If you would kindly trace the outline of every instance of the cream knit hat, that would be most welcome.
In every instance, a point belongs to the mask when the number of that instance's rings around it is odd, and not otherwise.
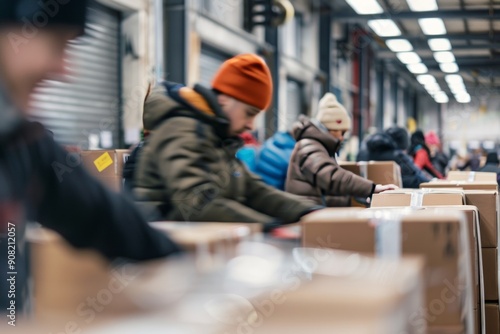
[[[338,101],[335,95],[331,93],[326,93],[324,97],[320,100],[319,105],[319,110],[315,118],[322,123],[327,129],[332,130],[342,130],[347,131],[351,129],[351,120],[349,115],[346,110]]]

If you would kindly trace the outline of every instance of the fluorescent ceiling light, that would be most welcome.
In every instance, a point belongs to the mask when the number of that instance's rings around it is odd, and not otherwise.
[[[412,51],[413,49],[412,45],[408,40],[404,39],[391,39],[386,41],[386,44],[389,49],[394,52],[405,52]]]
[[[456,95],[459,94],[467,93],[467,89],[466,89],[465,85],[461,84],[462,85],[450,85],[449,87],[451,92]]]
[[[449,101],[449,99],[447,95],[443,92],[440,92],[434,95],[434,100],[438,103],[448,103]]]
[[[412,64],[421,63],[421,58],[414,52],[399,52],[401,53],[397,53],[397,56],[400,61],[404,64]]]
[[[444,63],[439,65],[442,72],[447,73],[455,73],[459,71],[459,68],[457,64],[455,63]]]
[[[445,81],[450,85],[452,84],[463,83],[463,79],[460,75],[456,74],[445,75]]]
[[[429,83],[424,85],[424,88],[428,91],[433,91],[437,90],[440,91],[441,89],[438,83],[436,82],[432,82],[434,83]]]
[[[398,36],[402,35],[400,30],[393,20],[387,19],[381,19],[379,20],[370,20],[368,21],[368,25],[378,36],[385,37],[389,37]]]
[[[453,63],[455,62],[455,58],[452,52],[448,51],[443,51],[439,52],[435,52],[434,55],[435,60],[439,63]]]
[[[423,75],[419,75],[417,76],[417,80],[420,84],[424,85],[429,84],[437,82],[436,81],[435,77],[429,74],[425,74]]]
[[[436,0],[407,0],[408,5],[411,11],[434,11],[438,10],[438,6],[437,5]]]
[[[467,93],[463,93],[461,94],[457,94],[455,95],[455,99],[460,103],[470,103],[471,99],[470,95]]]
[[[437,38],[433,39],[429,39],[428,42],[429,48],[433,51],[447,51],[452,49],[451,44],[449,40],[445,38]]]
[[[446,34],[446,28],[442,19],[438,18],[424,18],[418,20],[420,26],[422,30],[425,35],[442,35]]]
[[[353,10],[358,14],[363,15],[378,14],[383,13],[383,9],[382,8],[376,0],[346,0],[347,4],[352,7]]]
[[[412,73],[415,74],[424,74],[428,72],[427,66],[421,63],[417,63],[419,64],[411,64],[407,65],[408,70]]]

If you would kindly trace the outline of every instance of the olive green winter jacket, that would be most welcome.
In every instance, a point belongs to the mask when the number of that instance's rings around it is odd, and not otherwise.
[[[241,140],[228,137],[228,121],[221,109],[213,92],[200,86],[192,88],[166,83],[155,89],[145,102],[144,117],[145,128],[152,131],[140,156],[136,172],[134,193],[137,203],[146,213],[150,220],[164,219],[168,220],[236,222],[257,222],[266,223],[278,220],[285,222],[295,222],[304,214],[311,211],[316,206],[313,202],[275,189],[267,185],[248,171],[240,161],[235,158],[236,151],[240,146]]]

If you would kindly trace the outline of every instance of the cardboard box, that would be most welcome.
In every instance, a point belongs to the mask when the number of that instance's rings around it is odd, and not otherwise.
[[[497,173],[477,172],[470,172],[454,171],[450,171],[447,176],[447,180],[454,181],[480,182],[497,182]]]
[[[499,220],[498,215],[500,211],[498,201],[498,193],[495,191],[481,191],[467,190],[464,191],[467,205],[472,205],[477,207],[479,212],[481,236],[481,244],[483,248],[493,248],[498,247],[499,230],[498,226]]]
[[[429,310],[437,308],[434,304],[439,303],[440,312],[435,312],[428,317],[430,327],[455,326],[473,322],[473,288],[471,276],[471,266],[466,224],[464,215],[457,212],[444,212],[421,210],[366,210],[362,212],[338,213],[327,209],[308,215],[303,222],[303,246],[329,248],[372,254],[376,253],[382,256],[421,255],[426,259],[426,302],[424,309]],[[456,298],[446,298],[449,303],[443,302],[443,291],[456,293]],[[463,283],[466,290],[458,291],[456,287]],[[463,319],[462,314],[469,314],[471,319]]]
[[[372,181],[376,184],[394,184],[402,188],[402,182],[401,171],[400,166],[396,163],[392,161],[383,162],[375,161],[371,161],[367,162],[341,162],[340,165],[342,168]]]
[[[120,192],[122,188],[123,182],[122,174],[124,165],[130,154],[130,150],[94,150],[90,151],[83,151],[80,153],[83,165],[90,173],[92,175],[98,179],[104,184],[114,191]]]
[[[89,151],[83,151],[80,153],[83,164],[91,174],[100,177],[109,177],[122,176],[123,168],[125,162],[130,155],[129,150],[93,150]]]
[[[465,190],[487,190],[496,191],[498,190],[498,186],[497,182],[477,182],[455,181],[443,180],[433,181],[434,182],[424,183],[420,184],[420,188],[461,188]]]
[[[484,303],[484,278],[482,257],[480,257],[481,251],[481,240],[477,237],[480,233],[479,224],[479,216],[477,208],[478,207],[465,205],[459,205],[457,206],[445,206],[437,208],[438,207],[428,206],[420,207],[419,210],[424,210],[430,213],[434,212],[438,212],[440,213],[449,211],[452,212],[463,212],[466,216],[469,240],[470,257],[472,262],[472,276],[474,288],[474,308],[480,308],[481,302]],[[395,209],[391,208],[387,207],[387,209]],[[384,208],[376,208],[380,210]]]
[[[185,249],[192,252],[196,252],[200,256],[203,252],[207,252],[213,255],[222,256],[225,258],[230,257],[235,255],[235,249],[238,243],[244,240],[250,240],[251,236],[261,232],[262,225],[257,223],[253,224],[221,223],[197,223],[175,222],[155,222],[149,224],[156,229],[168,233],[171,238]]]
[[[482,254],[484,275],[485,295],[485,300],[489,302],[498,302],[499,298],[498,259],[498,248],[482,248]]]
[[[486,325],[486,334],[496,334],[500,333],[500,326],[499,307],[498,303],[494,304],[487,303],[485,306],[486,312],[485,311]]]
[[[417,314],[422,306],[422,279],[423,263],[422,259],[401,259],[401,261],[376,259],[346,252],[299,248],[294,253],[297,262],[292,266],[298,269],[293,273],[289,271],[283,285],[270,294],[265,293],[251,300],[254,312],[255,326],[251,326],[248,331],[257,334],[285,333],[300,334],[309,332],[317,334],[344,333],[354,334],[361,333],[379,334],[426,333],[425,319],[416,316],[411,325],[408,320],[413,314]],[[221,332],[226,333],[248,332],[241,325],[249,318],[246,313],[242,321]],[[313,269],[306,264],[313,260],[317,261]],[[305,272],[312,278],[299,280]],[[239,316],[232,314],[231,319]]]
[[[116,272],[110,270],[108,261],[96,252],[83,249],[78,250],[69,245],[65,240],[56,233],[46,229],[38,228],[30,229],[27,233],[27,240],[30,244],[31,262],[34,285],[34,296],[33,300],[34,318],[37,322],[54,325],[53,332],[57,332],[56,327],[59,331],[67,323],[74,320],[82,326],[86,324],[76,311],[85,312],[88,298],[96,298],[102,290],[109,290],[109,285],[117,290],[124,281],[117,281]],[[127,301],[126,294],[122,293],[116,293],[95,322],[103,320],[108,316],[117,316],[127,314],[138,310],[137,306]]]
[[[498,225],[500,221],[499,216],[500,212],[499,205],[499,197],[497,191],[485,190],[463,190],[465,197],[465,201],[467,205],[477,206],[479,212],[481,236],[481,246],[487,248],[494,248],[499,246],[499,229]],[[424,188],[423,191],[439,191],[444,190],[439,188]],[[445,190],[449,192],[449,189]]]
[[[410,206],[414,207],[427,206],[465,205],[465,197],[463,193],[457,192],[446,191],[426,192],[422,191],[401,189],[402,190],[389,191],[374,195],[373,194],[371,208],[382,207],[399,207]]]

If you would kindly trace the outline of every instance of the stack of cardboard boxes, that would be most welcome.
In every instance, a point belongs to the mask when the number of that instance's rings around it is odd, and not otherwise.
[[[478,210],[481,240],[481,257],[483,266],[484,280],[484,297],[485,301],[484,310],[485,325],[487,334],[495,334],[500,333],[499,318],[499,280],[498,269],[499,225],[499,199],[495,173],[452,173],[447,181],[433,182],[421,185],[422,188],[431,189],[447,188],[464,189],[466,204],[476,206]],[[479,181],[468,181],[473,179]]]
[[[426,322],[430,333],[470,333],[476,327],[473,302],[474,294],[468,234],[469,228],[463,214],[450,211],[446,212],[408,209],[385,209],[342,212],[334,210],[326,210],[309,215],[303,222],[302,230],[303,236],[302,242],[305,247],[328,248],[372,254],[382,257],[399,258],[403,256],[418,255],[424,257],[426,264],[424,271],[425,298],[423,308],[405,320],[410,324],[422,321]]]

